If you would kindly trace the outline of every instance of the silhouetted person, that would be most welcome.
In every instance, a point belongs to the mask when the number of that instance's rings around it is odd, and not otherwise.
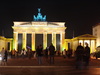
[[[22,59],[23,58],[25,58],[27,54],[26,50],[25,49],[24,47],[21,52]]]
[[[33,58],[32,57],[32,50],[30,49],[28,49],[27,54],[29,59]]]
[[[15,58],[16,50],[14,49],[15,50],[11,50],[11,58]]]
[[[66,58],[67,52],[65,48],[63,52],[63,57]]]
[[[48,47],[46,47],[45,52],[45,56],[47,62],[48,59]]]
[[[51,64],[55,63],[54,62],[55,49],[55,48],[52,43],[49,48],[50,61]]]
[[[86,46],[84,50],[84,55],[83,59],[84,57],[85,66],[86,68],[89,64],[90,56],[90,46],[89,48],[88,43],[84,43],[86,44]]]
[[[43,49],[42,45],[39,45],[36,50],[37,57],[38,59],[38,63],[41,64],[42,64],[42,59],[43,53]]]
[[[80,43],[78,47],[77,47],[75,52],[76,60],[76,68],[82,68],[83,64],[82,66],[83,60],[84,47],[80,45],[82,44]]]
[[[68,49],[67,54],[67,55],[69,59],[72,55],[72,49]]]
[[[9,51],[5,50],[4,54],[4,58],[3,62],[4,60],[4,65],[7,65],[8,56],[8,52]]]

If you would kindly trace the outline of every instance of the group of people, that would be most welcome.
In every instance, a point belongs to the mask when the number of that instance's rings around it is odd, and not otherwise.
[[[11,58],[16,58],[20,57],[24,58],[28,57],[30,60],[32,58],[33,54],[32,50],[29,48],[28,47],[26,51],[24,47],[21,51],[18,51],[14,49],[15,50],[11,50],[10,55],[11,53]]]
[[[75,51],[76,66],[76,68],[82,68],[82,66],[87,67],[89,65],[90,55],[90,49],[87,42],[86,44],[85,42],[86,47],[83,47],[80,42],[79,47],[78,45]],[[44,51],[42,45],[37,46],[36,50],[34,55],[36,56],[39,64],[42,64],[43,62],[42,58],[43,58],[44,55],[45,57],[47,62],[51,63],[49,64],[54,64],[55,49],[54,45],[51,43],[51,44],[48,48],[47,46],[45,50]],[[7,50],[6,51],[3,47],[0,53],[0,55],[2,58],[0,61],[1,61],[0,64],[4,63],[5,65],[7,62],[8,53]],[[24,59],[26,56],[27,55],[30,60],[33,56],[33,53],[31,49],[28,49],[26,53],[26,50],[25,49],[21,50],[21,55]],[[72,54],[72,50],[69,50],[68,53],[69,53],[68,56],[69,58]],[[12,56],[15,54],[12,50]],[[66,51],[65,49],[64,51]]]
[[[25,48],[22,49],[20,53],[21,57],[24,58],[28,57],[30,60],[32,57],[37,58],[39,64],[42,64],[43,62],[43,57],[47,58],[46,59],[47,62],[48,60],[48,55],[50,58],[49,57],[50,61],[50,64],[53,64],[54,62],[55,48],[51,42],[51,44],[48,48],[47,46],[45,50],[43,50],[43,46],[41,45],[37,46],[36,51],[34,52],[29,48],[28,47],[26,51]],[[18,53],[15,49],[11,51],[11,57],[14,58],[18,57]]]
[[[32,58],[33,54],[32,50],[29,48],[28,47],[27,51],[23,48],[21,52],[22,59],[23,58],[28,57],[30,60]]]
[[[70,47],[67,51],[65,48],[63,52],[62,50],[62,54],[64,58],[68,57],[68,58],[72,57],[73,53],[73,51]]]
[[[44,63],[42,61],[42,56],[45,56],[47,61],[48,59],[48,53],[50,57],[49,60],[50,58],[50,64],[54,64],[54,60],[55,50],[55,46],[54,48],[53,44],[52,44],[43,51],[43,49],[42,45],[39,45],[36,50],[36,54],[38,59],[38,63],[40,64]]]
[[[81,42],[78,47],[77,47],[75,52],[76,62],[76,68],[88,67],[87,66],[89,65],[90,57],[90,46],[89,48],[88,43],[85,43],[86,47],[83,47],[81,44]]]

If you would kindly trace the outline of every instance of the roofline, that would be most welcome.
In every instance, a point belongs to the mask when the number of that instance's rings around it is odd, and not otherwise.
[[[98,23],[93,26],[92,27],[92,28],[100,25],[100,23]]]

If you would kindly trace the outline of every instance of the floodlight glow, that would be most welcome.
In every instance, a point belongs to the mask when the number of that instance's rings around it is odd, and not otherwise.
[[[83,40],[79,40],[79,44],[80,42],[82,46],[83,44]]]
[[[1,53],[0,55],[0,60],[2,60]]]
[[[86,46],[85,42],[86,44],[87,42],[89,47],[90,45],[90,40],[84,40],[84,46]]]

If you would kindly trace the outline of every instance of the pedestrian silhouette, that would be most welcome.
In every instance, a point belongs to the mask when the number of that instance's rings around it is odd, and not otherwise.
[[[90,46],[89,48],[88,43],[85,43],[86,46],[84,50],[84,54],[83,59],[85,63],[84,67],[85,66],[86,68],[89,64],[90,56]]]
[[[55,48],[51,42],[51,44],[49,48],[49,52],[50,60],[50,64],[54,64],[54,58],[55,52]]]
[[[76,61],[76,68],[78,69],[82,69],[83,65],[83,59],[84,47],[80,45],[82,44],[80,42],[79,45],[76,49],[75,53]]]

